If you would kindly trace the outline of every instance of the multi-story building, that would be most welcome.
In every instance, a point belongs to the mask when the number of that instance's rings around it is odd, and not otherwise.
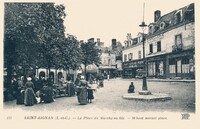
[[[101,54],[100,56],[101,60],[101,65],[99,67],[99,72],[100,74],[104,74],[104,76],[107,76],[109,74],[112,79],[112,77],[121,76],[122,69],[121,64],[122,63],[121,60],[121,51],[122,47],[121,43],[117,42],[117,40],[116,39],[112,39],[112,43],[111,47],[102,47],[98,45],[99,50],[100,48]]]
[[[123,77],[126,78],[134,78],[137,74],[137,70],[142,69],[143,69],[143,48],[142,37],[146,37],[145,33],[144,36],[143,35],[142,33],[138,33],[137,37],[132,39],[131,34],[128,33],[127,36],[127,40],[125,41],[125,45],[122,52],[123,58]]]
[[[148,29],[149,31],[147,35],[144,35],[145,47],[146,71],[148,77],[163,78],[195,78],[195,33],[194,4],[192,4],[173,11],[162,16],[161,15],[161,11],[157,10],[154,13],[154,22],[149,24]],[[123,50],[123,74],[125,78],[130,77],[135,77],[138,69],[144,68],[143,63],[143,45],[141,41],[142,39],[142,34],[139,32],[138,37],[134,38],[131,37],[131,34],[127,34],[127,39],[125,42],[125,46]]]
[[[189,5],[171,12],[162,16],[161,15],[161,11],[158,10],[154,12],[154,22],[149,24],[148,28],[149,30],[148,34],[146,38],[145,49],[145,54],[147,61],[147,73],[148,77],[165,78],[194,78],[195,76],[194,72],[195,64],[195,42],[194,38],[195,34],[194,13],[194,5],[193,3]]]

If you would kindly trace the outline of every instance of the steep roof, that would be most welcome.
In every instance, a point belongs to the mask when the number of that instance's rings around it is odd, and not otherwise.
[[[180,24],[185,21],[193,21],[194,19],[194,3],[193,3],[189,4],[189,5],[173,11],[162,16],[155,22],[154,23],[150,23],[149,26],[153,26],[152,25],[154,26],[154,31],[153,34],[151,34],[153,33],[149,33],[148,35],[153,35],[154,33],[156,33],[163,30],[163,29],[168,28],[169,30],[169,28],[177,25]],[[182,18],[181,18],[182,20],[181,21],[177,23],[176,18],[176,12],[177,14],[180,10],[182,13]],[[160,25],[161,23],[165,23],[165,24],[164,28],[162,29],[161,30]]]

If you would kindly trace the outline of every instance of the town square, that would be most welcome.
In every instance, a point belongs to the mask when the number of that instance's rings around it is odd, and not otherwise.
[[[195,2],[186,0],[186,2],[180,3],[168,9],[152,2],[140,2],[136,7],[135,3],[133,12],[132,7],[129,3],[124,4],[125,8],[120,12],[118,7],[121,7],[121,1],[115,3],[105,4],[105,1],[101,2],[83,2],[71,1],[65,3],[51,2],[38,3],[30,2],[24,3],[4,2],[4,8],[3,71],[3,110],[8,111],[13,111],[36,112],[47,111],[51,112],[58,111],[74,112],[76,114],[84,112],[85,110],[94,111],[137,113],[140,112],[161,112],[184,113],[183,118],[187,118],[188,113],[196,114],[196,83],[195,26]],[[43,117],[50,120],[54,117]],[[34,118],[36,117],[26,117],[25,119]],[[90,119],[89,115],[84,119]],[[95,15],[91,14],[93,9]],[[128,24],[129,19],[133,20]],[[152,7],[150,11],[150,3]],[[121,17],[129,15],[128,17]]]

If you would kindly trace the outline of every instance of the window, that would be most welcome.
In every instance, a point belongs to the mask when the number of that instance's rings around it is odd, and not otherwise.
[[[158,74],[162,76],[164,75],[164,65],[163,61],[159,61],[158,64]]]
[[[128,59],[130,62],[133,58],[133,53],[129,53],[128,55]]]
[[[150,44],[149,47],[149,53],[153,53],[153,44]]]
[[[111,61],[112,60],[108,59],[108,65],[111,65]]]
[[[181,73],[182,69],[181,71],[181,60],[178,60],[177,63],[177,73]]]
[[[182,60],[182,73],[189,73],[190,70],[189,69],[190,65],[189,67],[189,57],[183,57]]]
[[[138,59],[141,59],[141,51],[138,51]]]
[[[124,58],[125,63],[127,60],[127,55],[125,53]]]
[[[156,72],[155,67],[155,62],[148,62],[148,75],[153,76],[151,75],[155,75]]]
[[[161,51],[161,41],[158,41],[157,44],[157,52]]]
[[[181,21],[181,12],[177,12],[179,13],[176,13],[176,23],[182,22]]]
[[[150,27],[149,25],[149,34],[153,34],[154,31],[153,30],[154,28],[152,24]]]
[[[165,23],[163,22],[161,23],[160,24],[160,29],[164,29],[165,25]]]
[[[175,59],[170,59],[169,62],[169,73],[176,73],[175,66]]]
[[[177,34],[179,35],[175,35],[175,44],[178,45],[182,44],[182,34]]]

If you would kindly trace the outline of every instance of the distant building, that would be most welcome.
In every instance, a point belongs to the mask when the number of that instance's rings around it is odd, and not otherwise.
[[[101,65],[99,67],[99,72],[100,74],[104,74],[104,76],[107,76],[109,74],[111,78],[114,77],[121,77],[122,71],[122,60],[121,56],[122,50],[122,46],[120,42],[116,42],[118,41],[116,39],[112,39],[111,42],[112,42],[111,47],[99,47],[101,46],[97,47],[100,49],[101,53],[100,57],[101,59]]]
[[[111,78],[114,76],[116,68],[116,55],[111,51],[107,51],[109,52],[102,52],[100,57],[101,61],[101,65],[99,67],[99,72],[105,75],[105,76],[109,74]]]
[[[143,45],[141,41],[142,41],[143,34],[142,33],[138,33],[137,37],[136,38],[132,38],[130,34],[128,32],[127,36],[127,40],[125,42],[125,46],[123,50],[122,49],[123,61],[123,66],[122,64],[123,70],[123,77],[126,78],[135,78],[137,74],[137,70],[139,69],[143,69],[144,65],[143,67]],[[145,34],[144,36],[146,36]]]

